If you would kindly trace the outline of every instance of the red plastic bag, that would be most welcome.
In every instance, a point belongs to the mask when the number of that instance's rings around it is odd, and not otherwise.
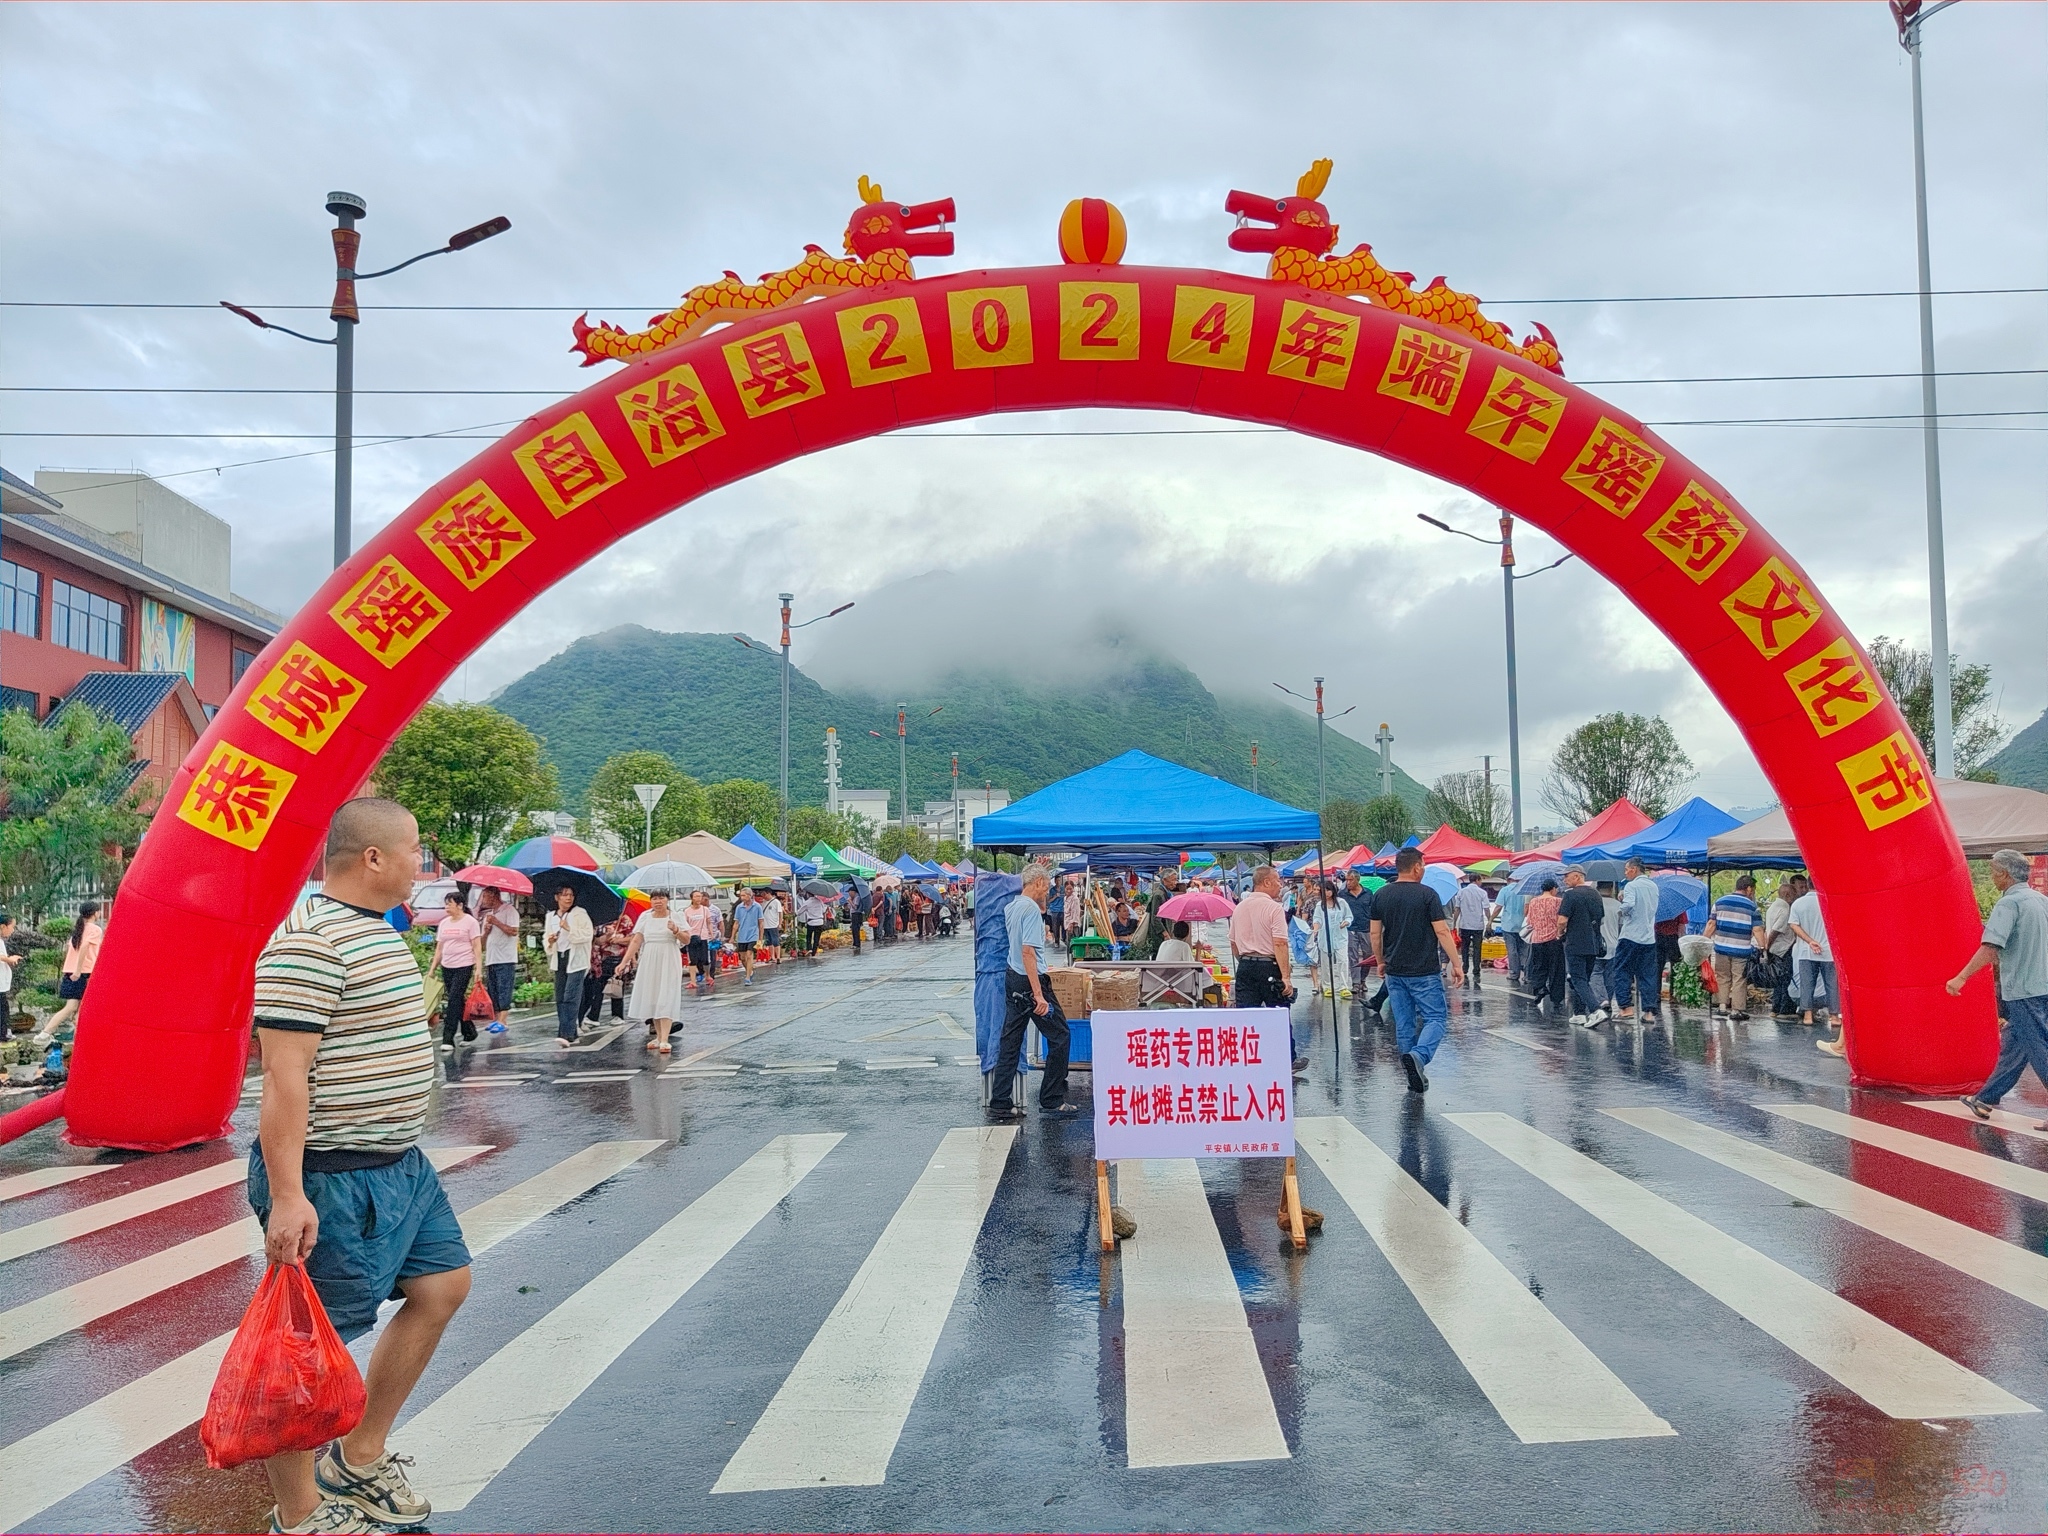
[[[209,1465],[218,1470],[285,1452],[315,1450],[354,1429],[364,1414],[367,1396],[360,1372],[332,1326],[302,1265],[271,1265],[227,1350],[199,1429]]]
[[[473,983],[466,996],[463,1017],[470,1022],[480,1022],[495,1018],[495,1010],[489,991],[480,978]]]
[[[1699,961],[1699,972],[1704,991],[1710,996],[1718,995],[1719,985],[1714,966],[1711,960]]]

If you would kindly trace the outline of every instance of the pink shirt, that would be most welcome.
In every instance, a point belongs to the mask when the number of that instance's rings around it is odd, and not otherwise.
[[[85,925],[80,943],[74,946],[68,944],[62,964],[62,972],[67,975],[89,975],[94,970],[104,931],[99,923],[88,919]]]
[[[683,924],[686,930],[693,938],[700,938],[708,941],[720,937],[721,925],[717,909],[708,904],[701,906],[692,906],[684,910]]]
[[[466,913],[458,917],[444,917],[437,930],[437,945],[438,963],[449,968],[472,966],[476,963],[476,952],[481,933],[480,926],[474,917]]]
[[[1287,951],[1287,922],[1285,912],[1280,902],[1264,892],[1254,891],[1239,903],[1229,921],[1229,937],[1233,949],[1240,958],[1249,955],[1274,957]]]

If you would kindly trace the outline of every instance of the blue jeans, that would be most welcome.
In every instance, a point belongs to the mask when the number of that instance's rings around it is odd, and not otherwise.
[[[1598,954],[1569,953],[1565,956],[1574,1013],[1589,1014],[1599,1007],[1601,999],[1597,996],[1593,976],[1601,958]]]
[[[573,1044],[577,1039],[580,1029],[579,1019],[583,1001],[583,988],[586,972],[557,969],[553,972],[555,1004],[558,1022],[558,1037]]]
[[[1834,962],[1802,959],[1794,959],[1797,1001],[1801,1012],[1811,1012],[1815,1007],[1815,994],[1819,993],[1821,1004],[1839,1014],[1840,1006],[1836,990]]]
[[[1433,973],[1425,976],[1387,976],[1386,983],[1395,1021],[1397,1049],[1403,1054],[1412,1054],[1424,1066],[1433,1058],[1447,1030],[1448,1020],[1447,1000],[1441,973]],[[1421,1029],[1417,1030],[1417,1015],[1421,1016]]]
[[[1639,993],[1642,1008],[1654,1012],[1661,1006],[1657,983],[1660,964],[1658,949],[1654,941],[1646,943],[1623,939],[1618,942],[1611,970],[1614,1006],[1619,1010],[1631,1007]]]
[[[2032,1065],[2038,1079],[2048,1086],[2048,995],[2003,1000],[2008,1019],[2001,1038],[2001,1050],[1992,1074],[1975,1096],[1983,1103],[1996,1106],[2015,1085],[2027,1066]]]

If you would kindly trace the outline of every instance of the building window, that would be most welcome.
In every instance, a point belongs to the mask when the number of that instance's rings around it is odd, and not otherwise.
[[[126,606],[61,581],[52,581],[51,641],[59,645],[125,665]]]
[[[40,637],[41,573],[9,561],[0,560],[0,630],[32,637]]]
[[[33,717],[40,701],[39,696],[33,691],[10,686],[0,686],[0,712],[18,709],[25,710]]]
[[[232,648],[231,686],[238,684],[247,670],[255,661],[258,653],[236,646]]]

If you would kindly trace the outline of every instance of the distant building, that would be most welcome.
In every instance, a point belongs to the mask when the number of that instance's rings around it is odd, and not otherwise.
[[[1010,803],[1009,792],[1003,790],[976,786],[972,788],[963,787],[958,800],[927,800],[922,814],[915,818],[916,824],[935,840],[949,839],[960,843],[963,848],[972,846],[971,830],[974,818],[1006,809]]]
[[[283,618],[230,590],[232,529],[226,522],[146,476],[119,472],[38,472],[33,485],[0,469],[0,708],[25,708],[41,720],[70,699],[88,703],[120,722],[135,739],[144,777],[167,781],[246,670],[283,625]]]
[[[840,787],[837,792],[837,813],[861,816],[878,828],[891,825],[890,808],[892,792],[885,789],[855,789]]]

